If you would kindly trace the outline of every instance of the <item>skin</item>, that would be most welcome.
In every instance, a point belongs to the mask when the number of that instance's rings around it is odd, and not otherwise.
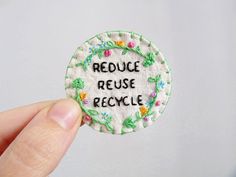
[[[33,104],[2,112],[0,112],[0,177],[13,177],[17,176],[32,177],[46,177],[54,170],[66,152],[73,140],[81,124],[81,120],[82,114],[79,105],[74,101],[70,99],[62,99],[64,100],[47,101]]]

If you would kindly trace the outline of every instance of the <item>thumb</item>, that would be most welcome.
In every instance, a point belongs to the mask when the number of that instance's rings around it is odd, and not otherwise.
[[[79,106],[76,102],[71,99],[67,99],[59,101],[53,105],[45,108],[38,113],[32,120],[22,131],[11,144],[8,148],[2,155],[0,158],[0,176],[9,177],[17,176],[32,177],[45,177],[49,175],[55,168],[71,143],[81,122],[81,110]]]

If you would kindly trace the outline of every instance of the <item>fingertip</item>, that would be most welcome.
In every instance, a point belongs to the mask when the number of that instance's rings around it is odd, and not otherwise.
[[[70,129],[79,121],[81,122],[82,113],[81,109],[79,105],[75,100],[71,99],[63,99],[54,104],[49,110],[48,112],[48,116],[47,117],[54,121],[63,128],[66,129]]]

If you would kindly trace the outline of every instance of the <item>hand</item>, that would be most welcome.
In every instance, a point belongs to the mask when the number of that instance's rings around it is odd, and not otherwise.
[[[72,142],[81,123],[81,110],[78,104],[71,99],[63,99],[65,100],[42,102],[18,108],[4,112],[0,112],[0,177],[46,177],[54,170]]]

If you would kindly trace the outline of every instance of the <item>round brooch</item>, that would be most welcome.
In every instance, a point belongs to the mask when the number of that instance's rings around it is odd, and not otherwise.
[[[136,131],[151,125],[157,120],[164,110],[169,98],[171,90],[171,79],[170,70],[164,57],[157,47],[151,42],[143,37],[143,36],[133,32],[119,31],[112,31],[99,34],[90,39],[81,45],[74,53],[67,68],[65,79],[65,87],[67,96],[76,100],[83,111],[83,121],[97,131],[115,134],[123,134]]]

